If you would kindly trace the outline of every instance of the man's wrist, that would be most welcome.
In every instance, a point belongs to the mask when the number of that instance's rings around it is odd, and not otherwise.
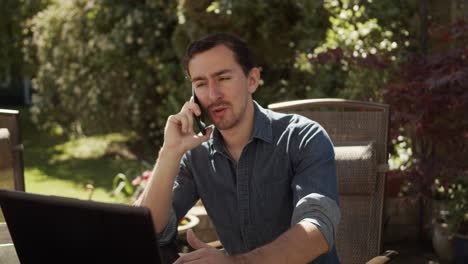
[[[265,261],[264,255],[264,251],[262,247],[261,247],[246,253],[233,256],[234,260],[235,260],[234,263],[239,264],[255,264],[260,262]]]
[[[240,254],[242,255],[238,255],[232,256],[233,260],[234,260],[233,263],[238,264],[249,264],[253,262],[250,262],[247,255],[245,254]]]
[[[167,159],[176,160],[180,161],[184,153],[174,149],[168,148],[166,148],[163,144],[163,147],[159,150],[158,159]]]

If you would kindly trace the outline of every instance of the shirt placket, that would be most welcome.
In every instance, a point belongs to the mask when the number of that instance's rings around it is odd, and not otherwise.
[[[236,171],[237,185],[237,198],[238,202],[239,218],[240,228],[245,248],[245,249],[249,250],[254,243],[253,239],[250,233],[250,225],[251,227],[250,218],[250,202],[249,179],[249,174],[248,176],[249,168],[248,155],[245,153],[247,146],[245,147],[240,157],[238,162]]]

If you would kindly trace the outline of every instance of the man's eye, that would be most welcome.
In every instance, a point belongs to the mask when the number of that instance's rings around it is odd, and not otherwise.
[[[198,88],[202,87],[206,85],[207,84],[203,82],[201,83],[197,83],[196,82],[195,87]]]
[[[228,80],[232,78],[228,76],[222,76],[224,77],[220,77],[219,80],[220,81]]]

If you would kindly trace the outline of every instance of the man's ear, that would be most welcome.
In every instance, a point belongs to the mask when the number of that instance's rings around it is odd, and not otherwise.
[[[260,69],[256,67],[253,67],[250,71],[248,77],[248,89],[251,94],[253,94],[257,89],[259,85],[260,79]]]

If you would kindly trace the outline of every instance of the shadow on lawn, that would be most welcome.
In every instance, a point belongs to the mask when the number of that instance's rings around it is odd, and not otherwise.
[[[45,176],[44,181],[52,178],[69,181],[84,186],[88,184],[110,191],[112,190],[112,181],[116,174],[122,172],[133,178],[133,175],[141,174],[144,169],[139,161],[128,150],[126,146],[126,142],[129,138],[119,134],[112,134],[69,140],[66,136],[49,133],[40,130],[31,122],[28,108],[15,108],[20,111],[22,139],[24,147],[24,159],[25,169],[37,169]]]

